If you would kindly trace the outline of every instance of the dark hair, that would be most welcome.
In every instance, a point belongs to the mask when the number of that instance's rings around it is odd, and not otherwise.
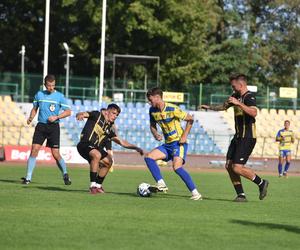
[[[230,81],[235,80],[241,80],[247,82],[247,76],[245,74],[241,74],[240,73],[236,74],[232,74],[229,78]]]
[[[156,87],[155,87],[153,88],[152,88],[148,90],[146,96],[147,94],[147,97],[151,96],[158,95],[161,97],[163,97],[163,92],[160,88]]]
[[[107,106],[107,110],[112,109],[116,109],[119,114],[121,113],[121,109],[120,108],[117,104],[113,103],[112,103]]]
[[[284,123],[286,123],[286,122],[290,124],[290,121],[289,120],[285,120]]]
[[[50,74],[48,75],[46,75],[44,79],[44,83],[46,84],[46,82],[51,82],[55,81],[55,76]]]

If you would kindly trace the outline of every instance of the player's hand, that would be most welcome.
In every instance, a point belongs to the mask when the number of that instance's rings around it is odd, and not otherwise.
[[[211,107],[208,105],[200,105],[199,107],[198,105],[198,110],[203,109],[207,110]]]
[[[179,139],[179,144],[183,144],[187,142],[187,139],[183,137],[181,137],[180,141]]]
[[[31,117],[30,119],[29,117],[27,120],[27,125],[29,125],[32,121]]]
[[[155,138],[157,141],[161,141],[163,138],[164,137],[160,134],[156,134],[155,137]]]
[[[136,150],[139,154],[140,152],[140,155],[144,155],[143,149],[139,148],[136,148]]]
[[[234,97],[233,98],[232,96],[228,98],[228,103],[234,104],[235,105],[239,105],[240,103],[240,101]]]
[[[49,118],[48,116],[48,121],[52,123],[53,122],[57,120],[58,118],[58,116],[50,116]]]
[[[76,115],[76,119],[79,121],[83,121],[84,119],[84,114],[82,113],[77,113]]]

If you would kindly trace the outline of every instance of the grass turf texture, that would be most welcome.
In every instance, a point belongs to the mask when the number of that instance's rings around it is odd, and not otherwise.
[[[164,176],[169,188],[168,194],[157,194],[149,198],[141,198],[136,195],[136,188],[140,182],[153,183],[150,173],[146,170],[127,170],[117,169],[106,178],[104,185],[106,194],[94,195],[89,195],[87,191],[89,183],[89,169],[75,168],[70,169],[70,174],[73,182],[71,186],[65,186],[56,167],[36,167],[32,182],[29,186],[21,185],[19,179],[24,175],[25,167],[9,167],[0,167],[0,249],[186,249],[298,249],[300,242],[300,222],[299,218],[300,196],[300,177],[291,177],[285,179],[272,176],[268,176],[270,183],[268,196],[262,202],[258,198],[258,188],[252,183],[244,179],[244,185],[249,203],[237,203],[231,202],[235,195],[226,173],[199,173],[193,172],[192,176],[204,197],[203,201],[189,201],[190,194],[178,176],[171,171],[163,171]]]

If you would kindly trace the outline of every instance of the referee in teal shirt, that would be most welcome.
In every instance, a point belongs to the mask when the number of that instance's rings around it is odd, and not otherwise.
[[[46,90],[38,91],[34,98],[33,105],[30,115],[27,121],[28,126],[32,122],[39,109],[38,119],[38,123],[35,129],[32,142],[32,146],[30,156],[27,163],[27,172],[26,177],[22,177],[22,184],[29,184],[32,178],[32,174],[36,164],[36,158],[38,155],[39,151],[45,140],[47,140],[46,146],[51,148],[52,155],[56,161],[57,165],[62,173],[63,178],[65,185],[71,185],[71,181],[67,172],[67,168],[64,160],[61,156],[59,152],[60,142],[60,128],[59,123],[60,119],[67,117],[71,115],[71,111],[69,106],[68,106],[63,94],[55,90],[55,77],[52,75],[47,75],[44,80],[44,83]],[[60,113],[61,108],[63,112]]]

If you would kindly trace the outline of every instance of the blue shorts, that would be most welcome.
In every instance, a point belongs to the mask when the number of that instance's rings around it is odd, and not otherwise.
[[[291,155],[291,150],[280,150],[279,152],[279,156],[282,157],[286,157],[290,155]]]
[[[188,144],[187,143],[181,144],[177,141],[170,143],[166,143],[156,148],[166,155],[166,158],[162,160],[167,161],[175,159],[173,158],[175,157],[181,157],[179,158],[183,159],[183,165],[185,162],[186,156],[188,148]]]

